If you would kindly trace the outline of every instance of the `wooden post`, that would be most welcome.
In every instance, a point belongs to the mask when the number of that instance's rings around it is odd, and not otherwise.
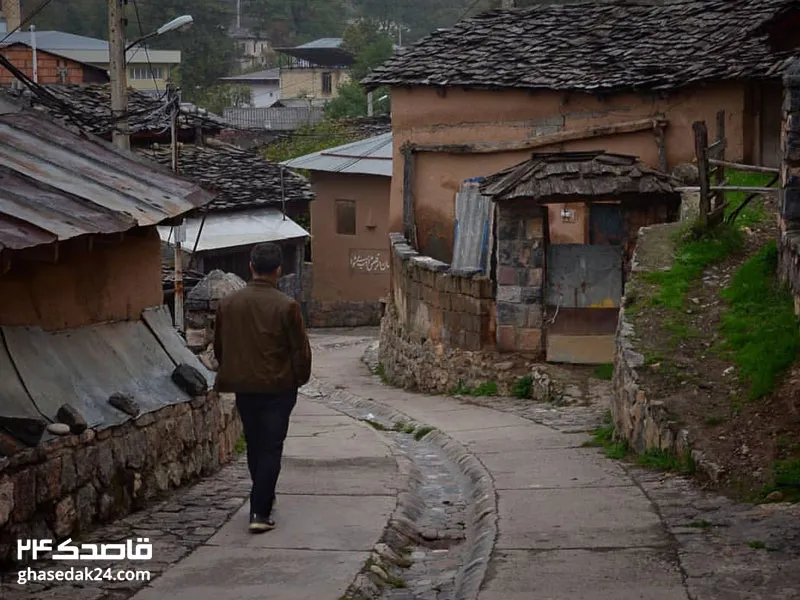
[[[695,148],[698,167],[700,189],[699,216],[700,223],[704,226],[708,224],[708,219],[711,208],[710,204],[709,187],[708,138],[707,128],[705,122],[694,122],[693,128],[695,139]]]
[[[118,148],[125,150],[130,150],[130,141],[127,114],[128,107],[125,38],[125,27],[124,8],[122,0],[108,0],[109,52],[109,69],[111,88],[111,104],[112,114],[114,118],[113,141]]]
[[[407,146],[402,149],[404,160],[403,189],[403,215],[404,235],[409,242],[412,242],[413,224],[414,224],[412,187],[413,183],[413,152],[411,148]]]
[[[715,153],[717,155],[713,157],[724,162],[725,159],[726,143],[725,126],[726,114],[724,110],[720,110],[717,114],[716,122],[718,149]],[[725,171],[722,165],[717,165],[715,171],[715,185],[720,186],[724,185],[725,177]],[[714,209],[718,209],[725,204],[725,191],[717,191],[714,195],[715,198]]]

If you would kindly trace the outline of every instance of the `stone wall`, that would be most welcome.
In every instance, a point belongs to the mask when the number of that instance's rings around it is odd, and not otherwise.
[[[352,301],[330,302],[312,300],[309,304],[309,317],[310,327],[319,328],[379,326],[383,316],[384,310],[384,302],[378,301],[368,301],[356,302]]]
[[[543,353],[542,333],[543,325],[544,209],[540,206],[526,202],[507,202],[498,204],[497,301],[497,348],[503,351],[528,353],[538,357]]]
[[[637,281],[644,273],[658,271],[670,266],[674,250],[663,251],[664,244],[669,244],[680,225],[672,223],[643,228],[640,232],[632,263],[632,275],[625,287],[625,294],[620,311],[615,343],[612,412],[616,435],[627,441],[634,451],[641,453],[651,449],[666,450],[683,457],[690,450],[687,431],[679,427],[670,416],[662,399],[653,396],[640,385],[639,370],[645,368],[645,357],[636,350],[636,332],[626,309],[629,299],[637,296]]]
[[[391,272],[391,301],[394,305],[400,328],[409,335],[421,341],[428,339],[456,348],[473,351],[495,348],[495,315],[493,282],[478,271],[456,272],[447,264],[418,254],[400,234],[391,234],[392,259]]]
[[[0,515],[0,561],[15,559],[16,539],[61,539],[74,536],[99,522],[105,522],[124,516],[174,488],[187,484],[213,472],[234,457],[236,443],[242,434],[241,426],[232,396],[211,393],[190,402],[171,406],[141,416],[120,426],[97,431],[90,428],[81,434],[61,437],[32,448],[19,447],[11,437],[0,434]]]
[[[780,223],[780,251],[779,274],[782,281],[787,284],[794,297],[795,312],[800,316],[800,61],[796,61],[788,70],[784,79],[785,93],[783,124],[781,140],[783,155],[781,170]]]
[[[496,349],[495,307],[493,282],[479,272],[454,272],[449,265],[418,254],[400,234],[392,234],[392,290],[381,324],[380,357],[383,373],[389,382],[400,387],[434,393],[446,393],[459,385],[472,387],[491,380],[497,382],[502,393],[507,393],[519,377],[530,373],[531,363],[519,356],[501,355]]]

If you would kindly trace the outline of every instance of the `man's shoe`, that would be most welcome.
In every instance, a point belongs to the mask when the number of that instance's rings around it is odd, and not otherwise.
[[[253,515],[250,520],[249,531],[252,533],[263,533],[275,529],[275,521],[271,518],[267,518],[261,517],[257,515]]]

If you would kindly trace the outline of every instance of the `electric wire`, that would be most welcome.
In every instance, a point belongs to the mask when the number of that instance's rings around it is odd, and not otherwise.
[[[50,4],[54,0],[44,0],[26,19],[22,20],[18,26],[9,32],[3,38],[0,42],[0,46],[15,33],[22,30],[22,28],[32,21],[40,12]]]

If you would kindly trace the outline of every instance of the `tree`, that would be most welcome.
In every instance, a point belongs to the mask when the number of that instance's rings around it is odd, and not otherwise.
[[[244,0],[244,10],[253,22],[253,27],[270,39],[274,47],[297,45],[323,37],[338,37],[345,26],[346,7],[343,0]]]

